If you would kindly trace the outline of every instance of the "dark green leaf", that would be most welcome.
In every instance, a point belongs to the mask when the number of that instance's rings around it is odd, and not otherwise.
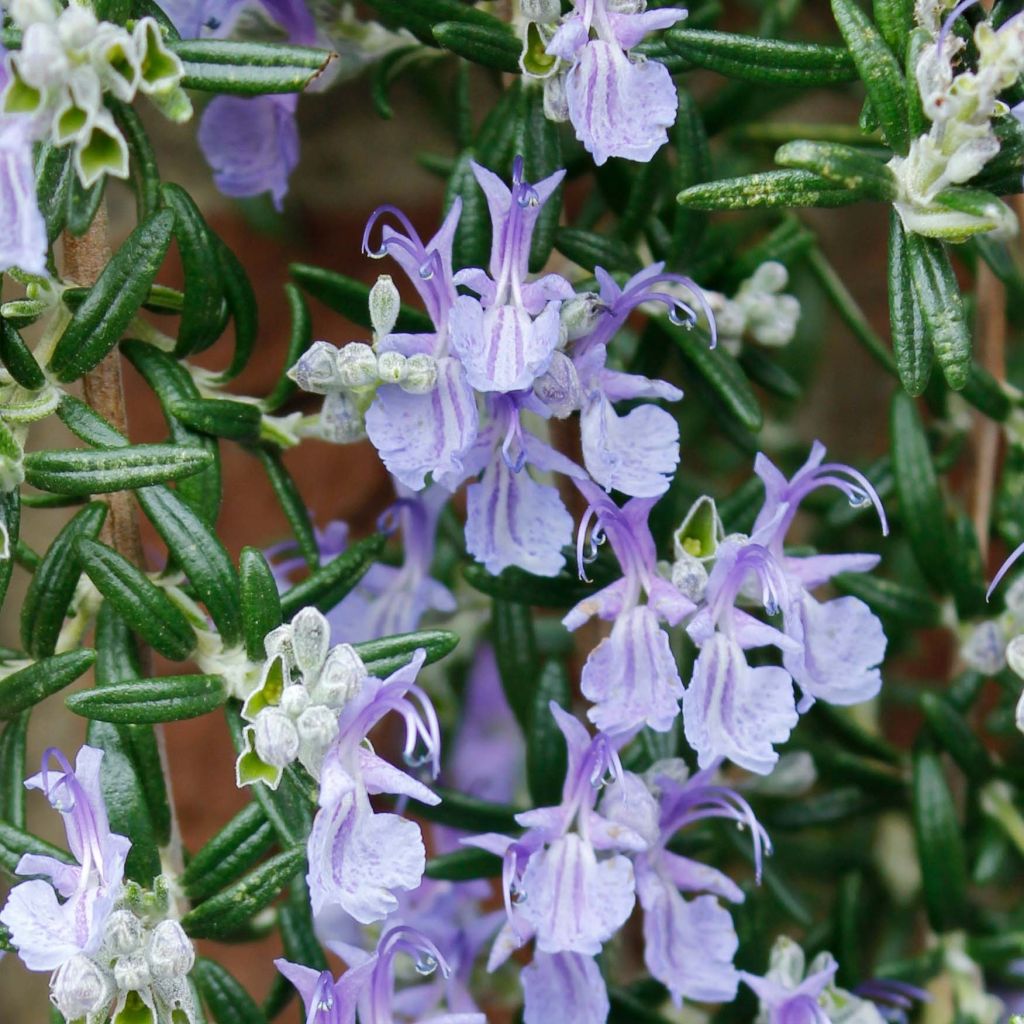
[[[128,145],[130,156],[130,170],[136,198],[138,220],[142,221],[154,214],[160,205],[161,185],[156,158],[152,145],[140,118],[133,108],[125,103],[115,102],[113,107],[115,119]]]
[[[64,394],[57,411],[59,417],[68,429],[87,444],[97,448],[106,449],[124,448],[129,445],[128,439],[86,403],[70,395]]]
[[[881,201],[891,201],[896,195],[895,179],[884,163],[858,148],[834,143],[805,140],[795,140],[780,147],[775,154],[775,162],[782,166],[808,170],[855,192],[862,198]]]
[[[493,17],[493,24],[475,24],[455,21],[443,22],[433,26],[432,34],[439,45],[472,62],[504,72],[516,74],[520,73],[519,58],[522,47],[521,42],[509,25]]]
[[[191,858],[180,880],[189,899],[194,903],[206,899],[248,870],[267,852],[274,839],[274,831],[259,803],[250,803],[237,814]]]
[[[260,461],[292,530],[300,551],[309,566],[315,570],[320,560],[319,546],[306,504],[295,483],[288,471],[279,452],[267,446],[254,449],[254,453]]]
[[[220,268],[221,279],[228,310],[234,321],[235,346],[229,366],[215,378],[219,384],[233,379],[246,367],[254,349],[258,331],[258,314],[256,296],[247,273],[233,252],[218,238],[214,236]]]
[[[858,196],[837,183],[805,170],[776,170],[699,184],[686,188],[678,194],[677,201],[687,208],[701,210],[745,210],[758,208],[837,207],[858,201]]]
[[[38,148],[35,164],[36,189],[40,212],[46,225],[47,239],[52,243],[63,229],[67,215],[67,195],[74,172],[70,147],[59,147],[44,141]]]
[[[77,542],[83,569],[99,591],[126,623],[157,651],[173,661],[186,660],[196,647],[195,632],[184,614],[148,576],[112,548],[84,537]]]
[[[411,800],[408,811],[426,820],[471,832],[517,833],[520,829],[514,818],[521,808],[480,800],[435,785],[434,792],[442,799],[439,805],[422,804]]]
[[[149,487],[136,492],[141,506],[172,554],[184,570],[192,587],[211,615],[225,645],[232,646],[242,639],[241,616],[238,595],[238,575],[220,540],[186,503],[165,487]]]
[[[312,342],[312,327],[308,307],[299,289],[291,282],[284,286],[291,316],[291,329],[288,348],[284,360],[283,370],[287,371],[296,363]],[[270,412],[277,410],[295,393],[297,386],[283,371],[276,384],[262,405]]]
[[[547,117],[544,108],[544,90],[539,83],[528,83],[522,88],[517,123],[516,150],[523,158],[526,181],[536,183],[561,170],[564,164],[559,126]],[[560,183],[543,206],[536,221],[530,249],[529,270],[538,273],[546,266],[552,250],[562,208],[562,186]]]
[[[865,602],[879,617],[916,628],[932,628],[939,625],[940,607],[931,596],[900,582],[885,579],[865,573],[841,573],[833,578],[833,583],[842,593],[854,596]]]
[[[251,547],[244,547],[241,553],[239,567],[241,612],[246,651],[250,660],[260,663],[265,657],[264,637],[281,623],[281,604],[276,581],[270,567],[261,551]]]
[[[450,176],[445,195],[445,210],[449,210],[457,198],[461,200],[462,207],[453,245],[452,256],[454,269],[486,266],[491,242],[491,224],[485,197],[473,173],[474,152],[468,149],[460,153]]]
[[[63,863],[74,864],[74,858],[64,850],[60,849],[8,822],[0,821],[0,864],[9,874],[14,875],[14,870],[22,855],[26,853],[34,853],[49,856]]]
[[[91,667],[96,659],[96,652],[87,648],[67,652],[42,659],[0,680],[0,718],[11,719],[68,685]]]
[[[467,582],[476,589],[494,598],[511,602],[544,607],[567,608],[590,596],[604,583],[612,581],[612,577],[591,566],[590,571],[596,581],[592,583],[580,580],[576,573],[564,570],[554,577],[544,577],[536,576],[516,567],[511,567],[494,576],[478,563],[469,563],[463,567],[463,575]]]
[[[76,173],[69,178],[66,196],[66,218],[65,229],[75,236],[83,236],[94,221],[104,194],[106,179],[105,175],[87,189],[79,179]]]
[[[432,858],[427,861],[425,873],[427,878],[459,882],[483,878],[494,878],[502,876],[502,859],[484,850],[470,848],[463,848],[447,854]]]
[[[221,965],[204,957],[198,957],[192,972],[196,986],[216,1024],[266,1024],[267,1018],[243,986]]]
[[[435,43],[432,31],[434,24],[456,21],[468,24],[491,25],[495,20],[494,16],[459,0],[368,0],[369,6],[376,10],[385,26],[406,28],[422,41],[430,45]]]
[[[289,621],[300,608],[312,605],[325,613],[333,609],[358,582],[383,550],[387,538],[382,534],[375,534],[357,542],[340,555],[311,573],[308,577],[292,587],[282,595],[281,603],[283,620]]]
[[[592,272],[599,266],[607,270],[622,270],[632,273],[637,272],[641,266],[639,259],[631,247],[620,239],[581,229],[562,227],[557,230],[555,237],[555,246],[563,255],[585,269]]]
[[[196,431],[237,441],[250,441],[258,439],[262,417],[259,407],[251,403],[222,398],[210,399],[200,399],[174,401],[170,406],[171,413],[185,425]]]
[[[888,254],[888,273],[890,320],[893,349],[901,383],[908,394],[915,397],[923,393],[930,377],[933,363],[933,351],[930,337],[926,329],[914,283],[907,236],[897,211],[890,212],[890,228]]]
[[[271,93],[301,92],[323,72],[336,55],[326,50],[291,45],[235,40],[207,39],[168,40],[168,47],[183,61],[185,73],[181,83],[183,87],[213,92],[250,96]]]
[[[963,715],[949,703],[945,697],[937,693],[925,692],[918,698],[929,726],[937,740],[956,762],[973,784],[981,786],[993,776],[994,768],[990,755]]]
[[[196,906],[183,917],[181,923],[187,934],[194,938],[214,938],[231,932],[245,923],[271,902],[274,898],[304,864],[306,853],[305,846],[300,844],[271,858],[242,879]]]
[[[416,650],[423,649],[426,655],[425,664],[436,662],[454,650],[459,641],[458,635],[446,630],[434,629],[394,635],[382,639],[353,644],[354,648],[373,675],[382,678],[408,663]]]
[[[208,467],[213,460],[207,451],[166,444],[151,444],[99,450],[77,449],[39,451],[27,455],[24,462],[26,482],[43,490],[63,495],[85,495],[134,489],[190,475]]]
[[[65,701],[70,710],[76,714],[93,720],[121,724],[150,724],[182,720],[203,715],[222,705],[227,698],[223,680],[218,676],[184,675],[119,683],[71,695]]]
[[[914,0],[872,0],[874,20],[887,45],[897,58],[901,59],[906,51],[910,31],[914,23]]]
[[[12,554],[16,552],[19,543],[20,511],[21,500],[20,493],[17,489],[5,492],[0,492],[0,522],[6,530],[8,538],[9,555],[0,558],[0,606],[2,606],[9,584],[15,560]]]
[[[12,324],[6,319],[0,319],[0,361],[18,384],[30,391],[40,390],[45,384],[47,380],[32,353]]]
[[[23,603],[21,615],[21,641],[26,651],[35,658],[42,658],[52,654],[81,573],[81,563],[76,543],[82,537],[96,538],[107,512],[107,505],[100,503],[91,503],[79,511],[54,539],[40,564],[34,573]]]
[[[534,707],[534,700],[540,669],[540,665],[530,608],[520,603],[495,599],[492,606],[492,637],[503,689],[506,697],[525,735],[529,733]]]
[[[144,301],[169,246],[175,215],[169,210],[162,210],[138,226],[108,263],[83,303],[79,306],[56,346],[50,361],[50,368],[60,382],[72,381],[97,365],[117,342]]]
[[[25,788],[22,781],[31,773],[26,770],[26,742],[30,713],[26,711],[7,723],[0,734],[0,819],[18,828],[25,828]]]
[[[566,710],[571,704],[571,688],[567,670],[562,662],[553,659],[546,662],[541,671],[534,692],[531,724],[527,738],[527,779],[531,798],[535,806],[551,806],[559,804],[567,765],[567,752],[565,740],[550,708],[552,702]]]

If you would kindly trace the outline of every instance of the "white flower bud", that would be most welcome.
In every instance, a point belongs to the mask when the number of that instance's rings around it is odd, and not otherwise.
[[[575,366],[565,354],[555,351],[547,371],[535,380],[533,388],[534,393],[556,418],[565,418],[581,406],[583,396]]]
[[[76,1021],[106,1009],[114,996],[114,982],[105,970],[86,956],[79,954],[67,961],[56,971],[51,982],[51,999],[66,1021]]]
[[[379,380],[383,383],[399,383],[403,378],[406,372],[407,358],[402,354],[393,350],[389,350],[380,353],[377,360],[377,373]]]
[[[567,122],[569,118],[569,113],[564,74],[560,73],[545,79],[543,101],[544,112],[547,119],[557,122]]]
[[[299,736],[303,745],[325,751],[338,733],[338,717],[336,712],[322,705],[315,705],[308,708],[301,714],[296,723]]]
[[[349,389],[356,389],[375,385],[378,379],[377,366],[377,358],[371,346],[361,342],[350,342],[339,350],[338,359],[339,379],[343,387]]]
[[[350,644],[342,644],[333,648],[328,655],[314,690],[314,696],[317,702],[330,708],[339,709],[345,704],[358,692],[368,675],[366,667],[359,655]]]
[[[542,24],[553,24],[561,18],[561,6],[559,0],[521,0],[520,5],[521,14],[526,21]]]
[[[698,604],[703,598],[706,588],[709,574],[701,560],[684,552],[672,565],[671,582],[683,595]]]
[[[561,324],[566,333],[567,340],[572,341],[580,339],[592,333],[607,310],[607,306],[597,293],[586,292],[563,302],[560,309]]]
[[[1005,656],[1007,664],[1014,673],[1024,679],[1024,634],[1015,637],[1010,641],[1005,650]]]
[[[428,394],[436,388],[438,374],[436,361],[430,356],[424,353],[417,353],[407,359],[402,377],[399,383],[403,390],[411,394]]]
[[[330,646],[330,625],[322,613],[313,606],[302,608],[292,619],[292,644],[294,660],[300,672],[306,677],[316,678],[323,666]]]
[[[149,967],[153,977],[161,979],[186,976],[192,968],[195,958],[193,946],[179,923],[173,920],[165,920],[158,923],[151,933],[147,954]]]
[[[57,30],[61,40],[66,49],[84,51],[89,45],[98,29],[98,22],[92,10],[81,4],[72,2],[63,12],[57,21]]]
[[[290,718],[276,708],[266,708],[257,715],[253,733],[255,751],[264,763],[276,768],[282,768],[292,763],[298,755],[299,745],[299,736],[295,726]]]
[[[397,322],[401,303],[400,294],[390,275],[380,275],[369,292],[369,312],[375,337],[382,338],[392,333]]]
[[[961,655],[966,663],[973,669],[987,675],[997,674],[1006,665],[1006,640],[1002,630],[996,621],[988,620],[977,624],[971,631],[966,641],[961,648]]]
[[[316,341],[310,347],[288,371],[287,375],[304,391],[317,394],[327,394],[343,386],[339,366],[339,349],[325,341]]]
[[[49,0],[13,0],[9,5],[9,12],[12,19],[19,27],[25,30],[34,23],[55,24],[61,9]]]
[[[788,272],[785,266],[777,261],[770,260],[761,264],[754,273],[742,287],[744,288],[748,286],[755,291],[774,293],[781,292],[788,282]]]
[[[281,711],[293,719],[298,717],[309,705],[310,701],[309,692],[304,685],[295,684],[284,687],[279,706]]]
[[[115,982],[119,990],[123,992],[138,992],[149,987],[152,982],[152,976],[146,957],[140,953],[119,957],[114,965],[113,970]]]
[[[318,433],[324,440],[339,444],[352,443],[365,438],[365,428],[363,416],[356,404],[346,392],[333,392],[325,398],[319,418]]]
[[[18,71],[25,82],[34,87],[42,90],[62,85],[69,71],[69,64],[60,39],[52,24],[37,22],[29,25],[24,34],[21,49],[16,55],[16,63]]]
[[[104,945],[112,954],[121,955],[136,951],[142,942],[144,931],[142,923],[137,916],[128,910],[117,910],[112,913],[106,922],[104,937]]]

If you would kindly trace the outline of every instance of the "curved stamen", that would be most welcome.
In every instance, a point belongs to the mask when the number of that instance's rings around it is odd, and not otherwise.
[[[692,317],[691,324],[696,323],[697,318],[696,313],[689,304],[671,294],[656,290],[654,286],[663,283],[675,283],[687,289],[696,299],[708,323],[712,349],[717,345],[717,326],[714,313],[702,289],[691,279],[683,275],[667,272],[646,280],[623,292],[613,304],[616,315],[623,316],[642,303],[650,301],[660,302],[670,308],[669,317],[673,321],[673,314],[677,306],[684,308]]]
[[[385,204],[374,210],[365,226],[361,244],[361,249],[363,253],[374,258],[380,258],[387,253],[386,245],[392,240],[382,240],[382,249],[373,251],[369,246],[369,238],[373,228],[381,218],[388,214],[394,216],[409,239],[418,247],[421,252],[425,252],[425,248],[420,237],[406,215],[396,206],[389,204]]]
[[[836,463],[827,463],[818,467],[785,498],[795,507],[811,492],[821,487],[831,486],[844,493],[852,507],[866,507],[869,503],[874,507],[879,518],[883,536],[888,536],[888,524],[883,505],[875,487],[864,474],[848,465]]]
[[[1021,543],[1008,557],[1004,562],[993,579],[986,593],[986,600],[990,599],[992,594],[1000,582],[1009,570],[1016,562],[1024,551],[1024,543]]]
[[[577,532],[576,549],[578,577],[583,582],[592,582],[586,574],[585,563],[593,560],[592,556],[589,560],[584,553],[587,537],[587,531],[593,518],[597,515],[597,511],[593,505],[588,505],[580,522]],[[591,537],[591,545],[593,548],[593,541]]]

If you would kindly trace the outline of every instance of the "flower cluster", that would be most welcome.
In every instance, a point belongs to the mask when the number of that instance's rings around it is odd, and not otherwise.
[[[800,314],[800,304],[798,298],[783,291],[788,283],[789,275],[785,266],[775,261],[767,261],[759,266],[753,274],[742,282],[734,295],[730,297],[711,291],[705,292],[707,301],[714,314],[719,341],[733,354],[739,354],[745,336],[764,347],[775,348],[787,346],[794,337]]]
[[[16,865],[17,874],[34,877],[14,887],[0,915],[22,960],[30,970],[51,972],[51,998],[65,1020],[99,1024],[139,1003],[148,1008],[155,1024],[169,1024],[181,1014],[192,1024],[198,1019],[186,978],[194,963],[193,947],[177,921],[168,917],[169,901],[161,878],[151,894],[124,880],[124,866],[132,841],[110,830],[99,778],[104,751],[85,745],[79,751],[74,769],[56,748],[45,751],[41,772],[25,781],[28,788],[41,790],[63,818],[73,862],[37,854],[24,854]]]
[[[952,30],[953,23],[974,0],[957,5],[918,56],[915,72],[923,110],[931,124],[928,132],[913,140],[907,157],[894,156],[888,165],[897,180],[898,196],[895,206],[907,231],[956,240],[984,231],[1013,236],[1017,230],[1017,220],[1010,209],[993,198],[978,210],[955,200],[950,188],[969,183],[1001,149],[992,121],[1009,113],[998,96],[1017,81],[1024,69],[1024,17],[1014,16],[997,29],[987,20],[978,21],[972,39],[978,54],[976,71],[954,67],[966,42]],[[936,12],[931,10],[931,22],[937,22]]]
[[[468,478],[466,540],[469,551],[494,574],[511,565],[542,575],[555,575],[564,563],[562,549],[572,541],[572,520],[556,489],[533,478],[529,471],[558,472],[582,482],[588,476],[605,488],[647,498],[663,494],[678,460],[678,427],[672,415],[648,403],[620,416],[612,403],[625,399],[682,397],[673,385],[608,368],[607,344],[635,308],[651,301],[667,307],[676,323],[693,323],[695,310],[663,288],[671,284],[701,298],[696,285],[656,264],[621,285],[598,267],[599,292],[577,294],[568,280],[554,272],[532,280],[526,271],[530,244],[540,210],[562,179],[561,171],[534,185],[524,180],[522,159],[515,160],[511,189],[489,170],[474,164],[473,171],[489,205],[494,235],[489,268],[452,269],[452,244],[462,208],[457,200],[438,233],[425,244],[401,211],[383,206],[370,218],[363,248],[375,257],[391,256],[403,268],[423,300],[435,330],[420,335],[395,332],[399,307],[390,281],[379,282],[371,298],[374,344],[353,343],[333,352],[326,342],[313,346],[292,370],[292,377],[309,390],[326,395],[320,417],[319,436],[348,442],[367,434],[395,479],[415,492],[424,489],[428,477],[452,492]],[[564,418],[580,412],[583,468],[538,437],[546,420]],[[400,227],[385,226],[377,250],[368,244],[375,226],[389,214]]]

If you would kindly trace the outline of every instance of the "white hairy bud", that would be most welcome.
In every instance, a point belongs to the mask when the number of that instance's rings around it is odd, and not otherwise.
[[[553,24],[561,18],[561,6],[559,0],[521,0],[520,5],[521,14],[526,21],[542,24]]]
[[[152,982],[152,975],[147,961],[144,955],[138,953],[120,957],[116,961],[113,968],[115,982],[119,990],[126,992],[132,991],[137,992],[147,988]]]
[[[299,736],[302,744],[320,751],[325,750],[335,738],[338,732],[338,724],[337,713],[322,705],[315,705],[306,709],[299,717],[296,723]]]
[[[580,407],[582,400],[582,393],[577,372],[573,363],[564,353],[555,352],[547,371],[535,380],[533,389],[536,396],[556,418],[564,418]]]
[[[337,348],[325,341],[315,341],[286,374],[303,390],[317,394],[327,394],[343,386],[339,365],[339,352]]]
[[[383,383],[399,383],[403,378],[406,372],[407,359],[403,354],[392,350],[380,353],[377,360],[377,373],[379,380]]]
[[[337,709],[342,707],[357,693],[368,674],[365,664],[352,646],[348,644],[341,644],[331,650],[320,674],[319,680],[315,688],[315,697],[318,703]]]
[[[987,675],[993,675],[1002,670],[1006,663],[1006,640],[1002,630],[996,621],[988,620],[977,624],[971,631],[961,649],[961,655],[966,663],[973,669]]]
[[[292,620],[292,647],[295,664],[304,676],[315,677],[323,667],[330,646],[330,626],[323,614],[317,608],[309,606],[300,610]]]
[[[586,336],[595,329],[601,317],[607,311],[607,306],[597,293],[587,292],[563,302],[560,309],[561,324],[565,331],[567,340],[573,341]]]
[[[147,952],[148,965],[153,977],[160,979],[183,977],[191,970],[195,960],[194,948],[178,921],[164,920],[157,924],[151,934]]]
[[[375,337],[384,338],[394,330],[399,315],[401,302],[399,292],[390,275],[380,275],[372,287],[369,296],[369,312]]]
[[[139,947],[142,941],[144,929],[141,921],[129,910],[117,910],[112,913],[106,922],[104,938],[105,945],[110,952],[117,955],[121,955],[133,952]]]
[[[438,374],[436,361],[430,356],[424,353],[417,353],[406,360],[404,372],[399,383],[403,390],[412,394],[428,394],[436,388]]]
[[[276,708],[268,708],[261,711],[255,720],[253,736],[256,753],[264,763],[276,768],[282,768],[292,763],[298,755],[299,747],[299,737],[296,727],[290,718]]]
[[[51,984],[51,996],[54,1004],[66,1020],[76,1021],[93,1014],[97,1014],[106,1009],[114,995],[114,984],[109,974],[86,956],[79,954],[64,963],[54,975]]]
[[[683,595],[695,603],[699,603],[703,598],[707,585],[709,573],[700,559],[684,552],[672,565],[671,576],[671,582]]]
[[[358,441],[365,437],[365,428],[363,416],[357,405],[346,392],[333,392],[325,398],[319,418],[318,433],[324,440],[334,443],[343,444]]]
[[[297,684],[284,687],[279,706],[282,712],[292,718],[296,718],[309,706],[310,700],[309,692],[304,685]]]
[[[374,385],[377,381],[377,358],[371,346],[361,342],[350,342],[339,350],[338,359],[339,377],[342,387],[349,389],[358,389]]]

